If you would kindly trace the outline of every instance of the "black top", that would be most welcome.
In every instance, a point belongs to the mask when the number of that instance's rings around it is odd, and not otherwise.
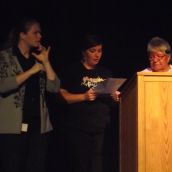
[[[39,77],[39,73],[33,75],[23,83],[26,85],[25,90],[25,94],[23,108],[23,123],[27,123],[28,125],[28,132],[36,131],[40,131],[40,94]],[[14,55],[16,56],[24,72],[25,71],[26,71],[32,67],[35,63],[35,58],[31,56],[27,59],[21,54],[20,50],[16,47],[14,47],[13,50]]]
[[[95,101],[85,101],[76,103],[68,104],[66,103],[63,110],[64,110],[59,120],[61,120],[61,125],[67,127],[77,128],[81,129],[85,131],[99,131],[105,128],[107,123],[109,122],[110,114],[110,107],[107,100],[111,99],[109,95],[107,96],[109,97],[100,97],[102,96],[97,97]],[[91,70],[86,69],[82,63],[77,63],[69,66],[60,74],[61,86],[61,88],[65,89],[71,93],[84,93],[91,88],[96,86],[98,82],[100,82],[107,78],[111,77],[110,71],[101,66],[97,66],[95,69],[91,69]]]

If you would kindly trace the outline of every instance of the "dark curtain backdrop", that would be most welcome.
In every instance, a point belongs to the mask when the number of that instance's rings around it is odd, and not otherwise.
[[[114,76],[125,77],[129,78],[137,71],[146,67],[147,63],[146,45],[150,38],[154,36],[159,36],[165,38],[171,43],[172,38],[171,33],[172,27],[171,23],[172,15],[171,5],[166,1],[161,2],[153,1],[137,1],[139,2],[130,1],[122,2],[114,0],[83,0],[78,2],[69,0],[58,1],[56,0],[34,0],[18,2],[20,1],[0,0],[0,19],[1,23],[0,30],[0,44],[2,44],[11,28],[24,16],[32,16],[37,18],[41,23],[43,31],[44,41],[52,46],[52,52],[53,56],[51,59],[56,70],[58,71],[63,65],[79,58],[79,41],[83,34],[91,32],[98,33],[103,37],[105,42],[104,49],[104,56],[102,61],[106,66],[110,68]]]
[[[54,68],[58,74],[65,64],[70,63],[73,61],[79,60],[80,56],[79,50],[80,42],[80,38],[86,33],[96,33],[101,35],[104,40],[104,52],[102,62],[105,65],[111,70],[114,77],[125,77],[129,79],[136,72],[145,68],[148,64],[146,50],[147,41],[156,35],[164,38],[172,44],[172,14],[171,5],[166,1],[125,1],[127,2],[112,0],[81,0],[77,2],[73,0],[65,0],[61,1],[57,0],[40,0],[18,1],[0,0],[0,46],[6,40],[8,33],[20,19],[26,16],[32,16],[36,18],[40,21],[42,27],[43,39],[45,45],[51,45],[52,49],[50,59]],[[112,117],[113,127],[107,136],[109,140],[107,144],[112,143],[112,147],[106,150],[107,159],[106,160],[109,167],[108,172],[113,171],[117,168],[118,156],[118,115]],[[53,138],[50,152],[51,162],[51,166],[55,165],[57,152],[56,150],[58,139]],[[49,103],[52,119],[55,126],[58,119],[54,105],[57,101],[51,96]]]

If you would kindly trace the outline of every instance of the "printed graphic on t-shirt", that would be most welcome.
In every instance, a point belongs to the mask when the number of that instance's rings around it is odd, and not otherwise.
[[[97,86],[97,84],[103,81],[104,81],[104,79],[100,77],[95,78],[91,78],[87,76],[85,77],[83,77],[83,81],[82,81],[81,85],[83,85],[89,88],[93,88]]]

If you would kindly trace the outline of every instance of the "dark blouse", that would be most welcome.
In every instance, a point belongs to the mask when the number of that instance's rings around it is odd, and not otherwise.
[[[23,108],[23,123],[27,123],[28,125],[28,132],[39,131],[40,131],[40,89],[39,80],[40,74],[38,73],[33,75],[22,84],[24,84],[26,85],[25,90],[25,94]],[[35,59],[31,54],[29,58],[25,58],[17,47],[14,47],[13,50],[14,55],[16,56],[24,72],[30,69],[35,63]]]

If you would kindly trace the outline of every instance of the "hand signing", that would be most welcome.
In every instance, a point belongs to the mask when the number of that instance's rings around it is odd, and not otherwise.
[[[41,52],[38,54],[37,54],[33,52],[32,54],[36,59],[44,64],[48,63],[49,61],[49,53],[51,48],[50,45],[47,49],[41,45],[38,50]]]

